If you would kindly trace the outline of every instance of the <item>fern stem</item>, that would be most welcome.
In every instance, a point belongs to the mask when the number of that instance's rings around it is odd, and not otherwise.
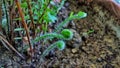
[[[50,51],[57,47],[59,46],[57,45],[65,45],[64,41],[60,40],[52,44],[48,47],[47,48],[43,53],[41,56],[41,58],[45,57]]]
[[[48,33],[50,34],[45,34],[41,36],[36,38],[35,41],[36,42],[37,42],[43,39],[52,39],[53,38],[64,39],[64,36],[60,34],[54,33]]]
[[[21,8],[20,4],[18,0],[15,0],[16,4],[18,8],[18,10],[20,14],[22,21],[22,23],[26,31],[26,33],[28,40],[30,48],[31,54],[32,56],[32,46],[30,40],[30,36],[28,28],[24,18],[24,15]]]

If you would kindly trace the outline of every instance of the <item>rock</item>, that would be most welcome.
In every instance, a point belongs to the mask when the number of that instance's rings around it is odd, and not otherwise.
[[[89,37],[87,32],[84,32],[82,36],[85,36],[83,37],[88,38]]]
[[[100,57],[101,58],[97,58],[96,62],[103,62],[103,59]]]
[[[29,59],[28,58],[27,63],[31,63],[31,59]]]
[[[70,65],[67,64],[66,66],[65,64],[65,68],[70,68]]]
[[[79,51],[75,48],[71,50],[73,54],[74,53],[77,53]]]
[[[69,7],[70,3],[68,2],[66,2],[65,5],[66,8]]]
[[[96,68],[96,65],[95,64],[91,64],[90,67],[91,68]]]
[[[20,58],[16,56],[13,56],[14,61],[20,61]]]
[[[73,32],[74,36],[73,34],[73,39],[68,41],[67,42],[67,46],[70,48],[79,48],[81,46],[82,42],[81,38],[79,34],[76,30],[72,29],[69,29]]]

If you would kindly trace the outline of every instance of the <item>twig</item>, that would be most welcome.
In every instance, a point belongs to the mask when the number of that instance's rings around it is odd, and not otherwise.
[[[23,59],[25,59],[13,46],[4,38],[1,36],[0,35],[0,39],[4,41],[12,50],[16,53]]]

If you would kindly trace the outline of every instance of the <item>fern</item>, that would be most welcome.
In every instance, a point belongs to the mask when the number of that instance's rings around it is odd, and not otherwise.
[[[63,50],[65,47],[65,42],[61,40],[58,41],[49,46],[43,53],[41,57],[42,58],[47,55],[48,55],[48,53],[52,50],[57,47],[59,50]]]
[[[57,25],[55,32],[59,32],[62,28],[64,26],[68,23],[69,23],[70,20],[76,19],[80,19],[86,17],[88,15],[84,12],[81,11],[77,14],[73,15],[73,12],[71,12],[70,16],[62,22],[61,23]]]
[[[72,39],[73,35],[73,32],[68,29],[65,29],[61,31],[61,34],[53,33],[48,33],[36,38],[35,41],[36,42],[37,42],[43,39],[45,40],[46,39],[50,39],[55,38],[59,39],[68,40]]]
[[[45,34],[41,36],[36,38],[35,41],[36,42],[37,42],[43,39],[53,39],[51,38],[63,39],[65,37],[63,35],[55,33],[49,33]]]

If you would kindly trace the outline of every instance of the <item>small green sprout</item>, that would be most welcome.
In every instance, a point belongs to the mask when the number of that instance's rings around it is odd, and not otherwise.
[[[94,29],[90,29],[88,32],[84,32],[83,35],[83,36],[87,38],[88,37],[90,36],[88,35],[94,32]]]
[[[48,53],[52,50],[57,47],[59,50],[63,50],[65,47],[65,42],[62,40],[60,40],[56,42],[49,46],[43,53],[41,57],[42,58],[46,56],[47,54],[48,56]]]
[[[87,34],[90,34],[94,32],[94,29],[92,29],[88,31]]]

